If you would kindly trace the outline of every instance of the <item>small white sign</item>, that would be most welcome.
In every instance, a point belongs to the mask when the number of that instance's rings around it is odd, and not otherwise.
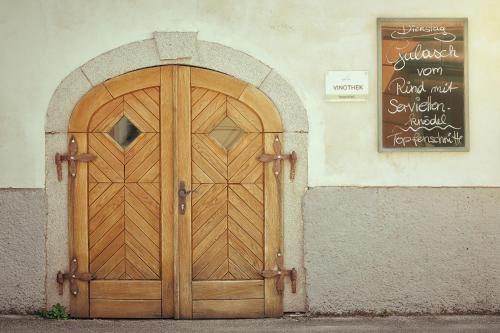
[[[345,101],[366,101],[368,97],[368,71],[328,71],[325,78],[325,100],[330,101],[338,102]]]

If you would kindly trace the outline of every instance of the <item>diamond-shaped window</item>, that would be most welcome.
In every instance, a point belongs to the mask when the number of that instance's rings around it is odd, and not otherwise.
[[[123,116],[111,129],[108,134],[124,149],[126,149],[141,133],[139,130],[127,117]]]
[[[226,116],[209,135],[216,140],[220,145],[226,149],[226,151],[230,150],[243,134],[243,130],[236,125],[233,120]]]

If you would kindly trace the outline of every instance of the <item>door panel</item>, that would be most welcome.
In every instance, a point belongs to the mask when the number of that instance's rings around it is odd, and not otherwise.
[[[193,301],[193,318],[201,319],[218,318],[260,318],[264,317],[264,299],[240,299],[236,300],[230,299],[226,299],[222,300],[199,300]]]
[[[266,151],[273,151],[272,143],[282,129],[276,111],[266,98],[252,86],[224,74],[185,66],[163,66],[128,73],[99,85],[86,95],[76,107],[70,123],[81,150],[95,155],[96,159],[87,164],[78,163],[76,179],[70,183],[72,193],[73,253],[78,258],[80,270],[95,273],[96,279],[90,282],[78,281],[80,292],[72,298],[71,311],[76,317],[144,318],[170,317],[183,318],[250,318],[282,315],[281,297],[276,290],[274,279],[263,279],[259,272],[276,269],[276,256],[281,250],[281,235],[279,178],[274,175],[271,163],[264,164],[256,159]],[[185,213],[180,210],[178,192],[181,180],[193,192],[187,196]]]
[[[88,136],[88,151],[96,156],[95,160],[89,163],[88,223],[89,245],[89,270],[96,274],[96,279],[90,283],[90,317],[129,317],[130,310],[121,313],[117,310],[132,305],[123,292],[127,290],[134,294],[133,304],[138,304],[147,299],[143,307],[134,317],[157,317],[161,315],[161,287],[160,216],[160,183],[159,87],[152,87],[131,92],[112,100],[103,106],[90,120]],[[155,290],[155,302],[151,302],[151,287]],[[128,280],[133,281],[125,284],[118,280]],[[141,280],[146,280],[147,284],[137,284]],[[114,310],[106,309],[113,306]]]
[[[119,281],[119,282],[103,280],[95,280],[91,282],[92,286],[90,294],[90,298],[97,299],[95,298],[106,299],[149,299],[156,300],[160,299],[161,285],[158,281]]]
[[[111,318],[161,318],[161,300],[133,300],[111,299],[91,299],[90,306],[90,317]]]
[[[256,159],[263,151],[263,137],[260,119],[249,107],[222,92],[192,85],[191,92],[192,187],[195,191],[192,195],[192,263],[193,295],[193,318],[236,317],[240,318],[264,316],[264,285],[260,273],[264,268],[264,247],[263,164]],[[210,73],[202,73],[206,84],[210,81]]]
[[[195,281],[192,286],[193,300],[205,300],[228,299],[253,299],[264,298],[263,288],[264,284],[263,280],[229,281]]]
[[[95,280],[90,282],[90,317],[121,318],[157,318],[161,317],[161,281],[138,281],[124,280],[120,281],[108,280]]]

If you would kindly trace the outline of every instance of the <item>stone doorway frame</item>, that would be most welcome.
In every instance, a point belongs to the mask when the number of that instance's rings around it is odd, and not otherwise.
[[[123,45],[98,56],[79,67],[64,78],[53,94],[48,107],[45,128],[45,188],[47,203],[46,248],[46,276],[45,287],[47,306],[57,303],[68,305],[70,296],[67,285],[63,296],[59,296],[55,277],[58,270],[67,270],[69,262],[68,227],[68,194],[67,177],[61,182],[57,181],[54,159],[55,152],[65,152],[67,145],[67,132],[70,115],[78,101],[91,89],[102,82],[127,72],[148,67],[170,64],[180,64],[194,66],[222,72],[254,85],[272,100],[280,114],[284,128],[284,151],[295,150],[299,157],[295,182],[288,181],[289,168],[284,167],[283,220],[283,234],[285,261],[286,267],[294,267],[298,270],[297,293],[292,295],[290,285],[286,286],[284,297],[284,312],[307,312],[305,285],[303,222],[301,204],[308,185],[308,122],[306,110],[295,91],[275,70],[249,55],[218,43],[198,40],[196,32],[154,32],[152,38]]]

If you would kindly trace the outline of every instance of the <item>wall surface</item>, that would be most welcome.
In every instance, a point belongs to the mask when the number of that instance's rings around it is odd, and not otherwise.
[[[45,240],[46,212],[45,191],[40,189],[25,189],[21,190],[0,190],[0,300],[0,313],[31,313],[45,307],[45,267],[46,261]]]
[[[207,0],[92,1],[26,0],[20,1],[0,0],[0,34],[3,50],[0,54],[0,149],[0,187],[44,187],[44,120],[49,100],[60,81],[75,68],[98,55],[126,43],[151,38],[154,31],[199,31],[198,39],[219,43],[247,53],[276,70],[296,89],[308,112],[310,126],[309,157],[309,182],[311,186],[344,185],[453,186],[500,186],[500,155],[491,153],[500,137],[495,125],[500,122],[500,108],[496,91],[500,83],[500,76],[490,74],[500,71],[499,2],[492,0],[446,0],[442,1],[424,0],[417,2],[357,0],[349,1],[318,0],[307,2],[296,0],[265,1]],[[376,94],[377,59],[376,17],[469,17],[470,116],[471,152],[464,153],[377,153],[377,117]],[[332,104],[324,101],[324,74],[331,69],[369,70],[370,96],[367,103]]]
[[[470,312],[487,313],[500,311],[500,222],[500,188],[386,188],[320,187],[308,191],[304,199],[305,235],[305,259],[308,302],[310,312],[344,314],[368,313],[373,314],[396,313],[453,313]]]
[[[29,312],[41,306],[46,298],[44,283],[47,260],[48,294],[57,294],[53,280],[54,269],[67,261],[66,194],[47,192],[47,207],[42,188],[55,188],[54,169],[45,170],[45,152],[50,162],[55,151],[64,149],[65,134],[59,132],[43,135],[48,104],[56,88],[68,74],[81,79],[81,86],[71,87],[83,95],[95,79],[76,69],[81,66],[99,73],[101,63],[86,63],[91,59],[127,43],[152,39],[154,31],[198,31],[198,40],[227,46],[256,58],[280,75],[295,91],[307,110],[309,123],[308,176],[298,175],[311,186],[304,203],[305,255],[308,300],[311,311],[324,313],[439,312],[497,311],[500,303],[498,250],[500,242],[499,214],[500,156],[496,143],[500,141],[500,104],[497,99],[500,76],[491,74],[500,72],[500,19],[500,2],[492,0],[422,0],[417,2],[357,0],[347,1],[316,0],[307,2],[296,0],[257,1],[225,0],[91,0],[62,1],[58,0],[0,0],[0,188],[19,188],[0,191],[0,267],[6,267],[0,274],[0,312]],[[469,22],[469,107],[471,151],[464,153],[377,153],[377,58],[376,19],[380,17],[409,17],[467,17]],[[324,101],[324,76],[327,70],[369,70],[369,101],[360,103],[329,103]],[[288,150],[296,148],[307,134],[295,132],[286,143]],[[285,194],[285,205],[300,197],[304,189],[299,186]],[[285,228],[285,239],[293,239],[301,247],[300,230]],[[301,208],[295,204],[288,208],[294,212]]]

